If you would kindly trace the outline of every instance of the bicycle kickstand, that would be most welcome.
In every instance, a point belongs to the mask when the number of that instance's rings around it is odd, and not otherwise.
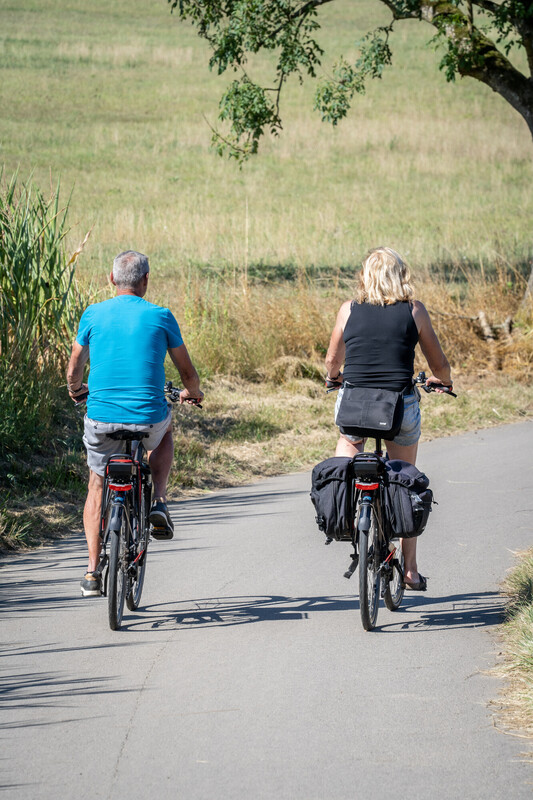
[[[358,553],[354,551],[351,557],[352,561],[350,566],[344,574],[345,579],[350,579],[357,568],[359,560]]]

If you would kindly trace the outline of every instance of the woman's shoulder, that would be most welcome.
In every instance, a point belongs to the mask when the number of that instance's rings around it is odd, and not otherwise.
[[[431,324],[428,312],[426,308],[422,302],[418,300],[413,300],[411,303],[412,316],[418,331],[419,335],[422,335],[428,328]]]
[[[341,304],[337,317],[347,318],[350,314],[352,310],[353,305],[353,301],[347,301]]]
[[[427,315],[427,310],[423,303],[419,300],[412,300],[410,303],[413,315],[419,314],[420,315]]]

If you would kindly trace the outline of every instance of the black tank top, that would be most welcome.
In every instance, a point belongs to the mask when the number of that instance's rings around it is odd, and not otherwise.
[[[394,391],[402,391],[411,387],[414,367],[414,352],[418,339],[418,333],[409,302],[398,302],[392,305],[382,306],[354,302],[344,330],[344,339],[346,346],[345,366],[343,374],[344,380],[354,385],[386,389]]]

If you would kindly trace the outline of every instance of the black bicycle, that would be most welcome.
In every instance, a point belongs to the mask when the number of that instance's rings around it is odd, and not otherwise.
[[[390,522],[387,515],[386,493],[388,483],[386,461],[383,455],[381,438],[375,438],[375,452],[359,453],[353,459],[355,521],[351,536],[354,549],[351,564],[344,577],[350,578],[359,565],[359,592],[360,612],[363,628],[368,631],[375,628],[381,597],[389,610],[394,611],[400,607],[404,594],[404,559],[398,536],[393,535]],[[427,394],[438,389],[456,398],[451,388],[436,384],[425,385],[426,377],[424,372],[420,372],[415,381]],[[340,387],[329,382],[329,392]]]
[[[102,498],[100,530],[102,546],[98,570],[103,576],[102,593],[108,597],[108,614],[110,629],[120,630],[125,603],[129,611],[135,611],[139,606],[145,578],[147,559],[147,551],[152,531],[149,519],[152,493],[152,478],[142,440],[150,434],[122,429],[109,434],[109,438],[126,444],[126,452],[117,452],[109,457],[106,465]],[[168,382],[165,386],[165,396],[172,403],[179,402],[180,390]],[[191,401],[200,408],[200,403]]]
[[[403,554],[399,541],[393,539],[388,521],[384,494],[387,486],[387,474],[381,446],[381,440],[377,437],[375,453],[359,453],[353,458],[354,484],[354,506],[356,513],[354,528],[354,552],[351,565],[345,576],[350,577],[359,565],[359,594],[361,619],[364,629],[368,631],[376,626],[380,597],[384,599],[386,607],[393,611],[399,608],[404,595],[404,570]]]

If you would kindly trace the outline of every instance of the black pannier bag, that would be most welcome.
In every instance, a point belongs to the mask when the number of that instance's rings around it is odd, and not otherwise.
[[[317,464],[312,471],[312,486],[310,495],[316,511],[316,521],[320,530],[328,537],[338,541],[351,540],[354,520],[353,511],[353,476],[352,459],[348,457],[331,457]]]
[[[433,492],[429,487],[429,478],[413,465],[401,460],[389,460],[386,464],[388,486],[385,491],[385,499],[387,514],[391,523],[392,535],[404,538],[411,538],[419,536],[425,530],[433,500]]]
[[[387,440],[391,440],[399,433],[403,419],[404,406],[402,393],[381,389],[366,387],[355,387],[346,382],[343,386],[343,394],[335,421],[343,434],[365,437],[381,437]]]

